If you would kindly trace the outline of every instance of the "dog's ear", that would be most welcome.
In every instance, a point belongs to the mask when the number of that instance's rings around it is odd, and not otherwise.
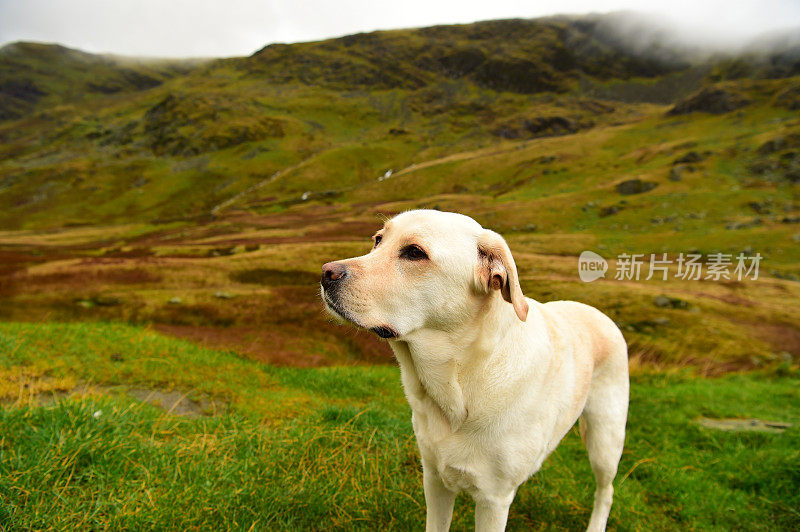
[[[528,304],[523,295],[519,282],[517,269],[509,247],[501,235],[486,229],[478,238],[478,253],[479,257],[478,278],[482,286],[489,290],[500,290],[504,300],[512,304],[516,313],[520,320],[525,321],[529,310]]]

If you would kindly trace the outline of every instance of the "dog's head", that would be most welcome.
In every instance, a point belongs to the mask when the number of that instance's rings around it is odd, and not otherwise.
[[[460,214],[428,210],[415,210],[403,213],[388,221],[374,236],[374,247],[367,255],[324,264],[322,273],[321,286],[322,297],[329,312],[360,327],[371,330],[383,338],[397,339],[420,329],[453,330],[474,318],[490,297],[501,297],[511,305],[521,321],[527,319],[528,305],[520,288],[516,266],[508,246],[499,234],[483,228],[473,219]]]

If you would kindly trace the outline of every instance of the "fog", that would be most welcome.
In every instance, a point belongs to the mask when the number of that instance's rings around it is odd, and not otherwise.
[[[537,2],[513,0],[440,2],[409,0],[405,2],[386,2],[363,0],[313,0],[297,2],[270,0],[228,0],[224,2],[207,0],[0,0],[0,44],[20,40],[55,42],[88,51],[142,56],[185,57],[247,55],[269,43],[308,41],[379,29],[405,28],[506,18],[530,18],[558,14],[604,13],[627,10],[639,11],[654,25],[660,27],[659,34],[669,41],[691,46],[734,49],[766,33],[800,27],[800,2],[793,0],[696,1],[682,0],[646,4],[630,0],[567,0],[559,2]],[[630,40],[648,40],[652,36],[622,24],[621,31],[628,32]]]

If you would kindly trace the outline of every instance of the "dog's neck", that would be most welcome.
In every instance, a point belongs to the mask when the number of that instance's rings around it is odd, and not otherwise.
[[[401,340],[390,342],[401,369],[405,391],[412,408],[425,403],[426,399],[433,400],[449,423],[452,431],[457,431],[467,418],[468,414],[460,383],[460,368],[467,363],[467,356],[472,364],[478,359],[488,360],[506,356],[502,349],[497,349],[516,335],[524,334],[525,324],[518,319],[512,306],[501,299],[499,293],[495,293],[495,297],[490,297],[475,314],[473,319],[452,330],[425,329],[413,332]],[[537,312],[532,308],[530,314]]]

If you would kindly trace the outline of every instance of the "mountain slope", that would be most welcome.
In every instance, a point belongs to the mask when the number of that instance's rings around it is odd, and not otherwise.
[[[625,123],[657,145],[646,146],[627,136],[628,152],[643,149],[659,152],[664,139],[649,133],[650,128],[669,130],[677,120],[666,118],[667,105],[707,85],[724,83],[698,101],[688,100],[688,112],[714,111],[720,101],[721,111],[734,111],[729,102],[740,102],[748,124],[741,132],[755,150],[761,141],[759,119],[777,121],[790,134],[792,101],[796,100],[796,79],[750,81],[732,66],[738,61],[764,66],[777,56],[788,66],[794,47],[773,45],[757,59],[700,57],[696,51],[662,44],[655,29],[647,41],[633,42],[636,31],[620,29],[626,19],[612,16],[497,21],[355,35],[321,42],[269,46],[248,57],[197,63],[130,62],[47,45],[16,43],[0,50],[0,149],[0,227],[15,228],[135,221],[176,220],[221,213],[220,208],[282,209],[305,201],[403,200],[431,194],[482,195],[483,201],[502,202],[531,194],[529,181],[507,178],[473,160],[471,178],[436,171],[412,172],[425,180],[377,180],[389,170],[420,166],[457,154],[523,148],[536,139],[576,136],[572,143],[610,135]],[[603,164],[598,151],[563,160],[564,177],[584,175]],[[733,139],[710,156],[707,172],[727,168],[725,152],[742,143]],[[634,163],[614,175],[605,171],[605,187],[626,176],[635,179],[642,171]],[[714,144],[717,131],[690,130],[696,144]],[[661,158],[660,174],[670,173],[671,161]],[[749,76],[776,75],[753,67]],[[723,216],[738,217],[738,204]],[[790,174],[796,162],[782,162]],[[773,189],[785,181],[768,182]],[[790,192],[777,188],[778,197]]]
[[[635,76],[652,77],[688,67],[687,61],[676,57],[668,58],[625,52],[623,44],[614,42],[599,28],[596,20],[554,19],[491,21],[459,26],[440,26],[411,31],[404,30],[359,34],[322,42],[296,45],[273,45],[266,47],[240,63],[249,75],[261,75],[273,82],[301,81],[343,89],[358,87],[387,89],[392,88],[414,89],[445,79],[465,79],[483,88],[527,94],[548,91],[565,92],[581,74],[603,79],[628,78]]]
[[[186,73],[190,68],[191,62],[158,60],[148,61],[91,54],[57,45],[25,42],[16,42],[0,48],[0,120],[16,119],[27,115],[36,109],[71,101],[91,99],[104,95],[146,90],[160,85],[169,78]]]

